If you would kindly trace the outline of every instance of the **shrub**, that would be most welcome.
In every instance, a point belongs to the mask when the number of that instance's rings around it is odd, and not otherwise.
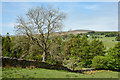
[[[95,56],[92,61],[92,67],[100,69],[107,69],[107,66],[106,65],[108,60],[107,57],[101,56]]]
[[[117,41],[120,41],[120,36],[118,36],[114,39]]]
[[[114,48],[110,48],[107,52],[106,58],[107,57],[109,59],[107,63],[108,68],[112,70],[120,70],[120,62],[119,64],[120,60],[120,42],[117,44],[116,44]]]

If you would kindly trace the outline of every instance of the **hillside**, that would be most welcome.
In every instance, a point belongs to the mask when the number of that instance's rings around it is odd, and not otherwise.
[[[66,31],[56,32],[57,34],[62,35],[67,35],[72,34],[77,35],[75,34],[86,33],[91,32],[94,30],[81,30],[77,29],[79,30],[72,30]],[[94,31],[95,32],[118,32],[116,31]]]
[[[86,33],[93,31],[91,30],[72,30],[68,31],[58,32],[56,33],[62,35],[74,34],[75,36],[75,34]]]

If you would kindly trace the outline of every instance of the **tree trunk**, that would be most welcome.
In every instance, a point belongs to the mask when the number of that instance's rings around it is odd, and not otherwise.
[[[43,57],[42,62],[44,62],[46,61],[46,51],[43,51],[42,59]]]

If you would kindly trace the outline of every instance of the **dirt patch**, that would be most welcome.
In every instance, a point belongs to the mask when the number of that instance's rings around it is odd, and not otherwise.
[[[98,72],[106,72],[106,71],[110,72],[110,70],[96,70],[92,71],[86,71],[82,73],[87,74],[94,74]]]

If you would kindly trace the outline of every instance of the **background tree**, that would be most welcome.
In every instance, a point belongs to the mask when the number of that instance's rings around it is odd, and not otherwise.
[[[98,55],[103,56],[105,53],[105,47],[102,41],[100,41],[96,39],[95,39],[91,41],[90,44],[90,52],[92,56],[93,57]]]
[[[7,33],[6,37],[2,37],[2,48],[3,56],[5,56],[10,57],[11,55],[11,39],[9,35],[9,33]]]
[[[86,67],[87,65],[87,63],[89,59],[89,43],[88,45],[89,41],[88,41],[86,36],[84,36],[81,38],[80,39],[78,35],[75,35],[74,38],[73,38],[66,42],[65,46],[65,50],[66,58],[64,61],[65,63],[63,64],[68,64],[66,66],[70,67],[71,66],[73,70],[78,67]]]
[[[43,59],[41,60],[45,62],[46,60],[46,56],[51,45],[51,41],[49,39],[50,36],[56,31],[60,29],[61,29],[62,23],[62,22],[65,18],[65,17],[64,13],[60,12],[59,9],[55,9],[51,7],[47,7],[41,6],[42,7],[33,8],[35,9],[30,9],[26,15],[27,16],[26,18],[20,17],[18,17],[17,21],[17,25],[15,26],[16,32],[17,33],[22,34],[20,35],[24,35],[30,38],[30,41],[31,39],[33,43],[38,45],[41,50],[42,48],[42,53],[43,53],[42,55]]]
[[[0,58],[2,55],[2,35],[0,33]]]
[[[97,57],[101,59],[103,58],[99,57],[100,56],[104,56],[105,54],[105,49],[106,49],[102,41],[100,41],[96,39],[95,39],[91,41],[89,45],[90,46],[89,49],[90,53],[89,51],[89,55],[88,58],[89,56],[88,62],[90,63],[88,63],[90,66],[90,68],[93,61],[92,60],[95,56],[99,56]],[[96,60],[96,59],[97,58],[93,59]],[[98,59],[98,60],[99,60],[100,59]],[[94,60],[94,62],[95,62],[95,61]],[[96,61],[96,63],[97,63],[97,62]],[[93,64],[94,64],[94,63],[93,62]]]
[[[106,55],[104,56],[99,56],[99,55],[94,57],[92,61],[92,67],[97,68],[107,69],[111,70],[115,70],[119,71],[120,69],[120,62],[119,64],[120,60],[120,43],[119,43],[114,46],[116,47],[111,48],[108,50]]]
[[[59,64],[61,65],[62,64],[65,57],[66,57],[64,53],[64,47],[65,41],[63,41],[62,37],[58,36],[54,37],[52,37],[52,44],[50,45],[52,45],[49,50],[49,54],[51,55],[47,55],[50,57],[50,60],[52,63]],[[52,60],[53,61],[51,61],[51,60]]]
[[[107,52],[106,58],[108,58],[108,61],[106,65],[108,66],[108,69],[115,70],[120,70],[120,62],[119,64],[120,60],[120,42],[118,42],[115,46],[115,47],[109,49]]]
[[[21,35],[23,36],[18,36],[12,37],[12,52],[10,53],[12,53],[11,57],[16,58],[27,59],[28,55],[29,57],[29,54],[30,50],[29,52],[31,44],[30,41],[30,39],[28,37]]]
[[[116,41],[120,41],[120,32],[117,37],[116,35],[116,39],[115,37]]]

